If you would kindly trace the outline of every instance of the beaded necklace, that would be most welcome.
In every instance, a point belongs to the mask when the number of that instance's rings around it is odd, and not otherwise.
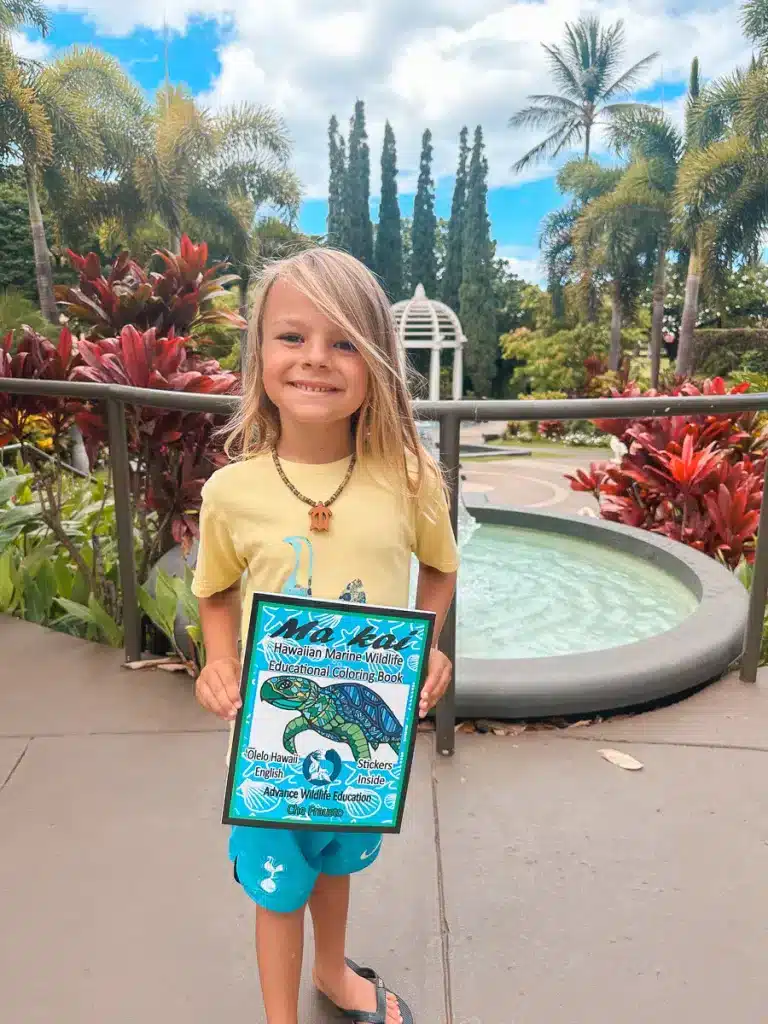
[[[309,506],[310,530],[316,532],[328,532],[332,514],[330,508],[345,488],[351,476],[356,463],[356,452],[352,456],[345,477],[331,497],[325,501],[315,501],[302,494],[291,482],[286,475],[283,469],[275,447],[271,451],[276,470],[282,481],[295,497]]]

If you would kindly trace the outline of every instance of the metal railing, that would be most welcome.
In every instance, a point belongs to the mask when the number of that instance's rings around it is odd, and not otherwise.
[[[458,522],[460,435],[461,422],[503,420],[537,420],[626,419],[768,411],[768,393],[748,394],[720,396],[660,397],[589,399],[413,402],[417,418],[439,422],[439,456],[446,475],[451,501],[451,523],[456,534]],[[142,653],[141,615],[137,597],[138,585],[134,555],[133,522],[125,411],[125,404],[189,412],[228,414],[241,399],[231,396],[215,396],[90,383],[16,379],[0,379],[0,393],[72,398],[105,403],[116,512],[119,569],[122,592],[126,660],[138,660]],[[766,466],[746,630],[740,664],[740,679],[745,682],[755,682],[759,664],[768,579],[768,459]],[[455,679],[436,711],[436,745],[441,754],[452,755],[455,742]],[[441,637],[441,648],[455,665],[456,659],[456,611],[454,602],[447,616]]]

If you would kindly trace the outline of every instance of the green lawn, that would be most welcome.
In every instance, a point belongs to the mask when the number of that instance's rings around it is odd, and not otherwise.
[[[593,447],[569,445],[556,441],[552,441],[542,438],[529,441],[512,438],[511,439],[487,442],[490,446],[513,447],[518,447],[531,450],[535,457],[557,456],[579,454],[591,455],[593,452],[596,458],[603,458],[612,451],[608,443],[599,447]],[[483,461],[494,458],[493,456],[481,456]],[[479,461],[479,458],[467,459],[467,463]]]

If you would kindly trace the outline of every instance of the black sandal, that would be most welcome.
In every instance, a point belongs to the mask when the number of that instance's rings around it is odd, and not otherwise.
[[[346,1010],[340,1007],[336,1007],[343,1017],[364,1024],[386,1024],[387,1014],[387,990],[381,978],[370,968],[360,966],[351,960],[346,958],[346,964],[359,976],[371,981],[376,987],[377,1006],[375,1011]],[[395,993],[389,993],[395,997],[404,1024],[414,1024],[413,1017],[410,1009],[403,999]]]

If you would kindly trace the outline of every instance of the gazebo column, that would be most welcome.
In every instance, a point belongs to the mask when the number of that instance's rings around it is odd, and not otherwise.
[[[457,401],[462,399],[463,395],[463,347],[458,339],[454,350],[453,361],[452,394],[453,400]]]
[[[440,350],[439,345],[432,347],[430,357],[430,370],[429,399],[432,403],[440,400]]]

